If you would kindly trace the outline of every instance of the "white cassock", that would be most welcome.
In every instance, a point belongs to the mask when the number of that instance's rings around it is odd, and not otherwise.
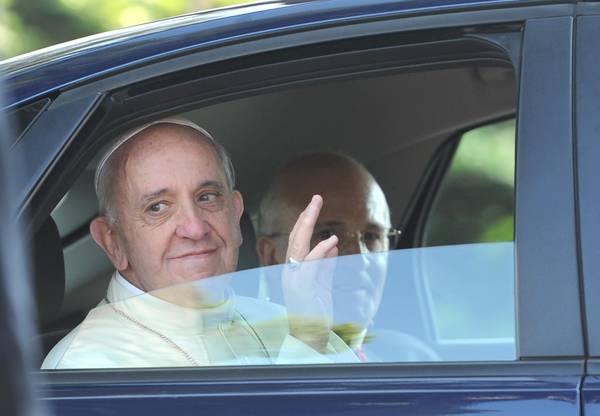
[[[140,290],[125,279],[116,271],[108,287],[106,298],[95,308],[91,310],[84,320],[57,344],[46,357],[41,369],[161,367],[239,365],[357,362],[357,357],[347,345],[331,331],[325,352],[318,352],[289,333],[285,309],[278,305],[254,298],[231,296],[219,306],[207,308],[189,308],[174,304]]]

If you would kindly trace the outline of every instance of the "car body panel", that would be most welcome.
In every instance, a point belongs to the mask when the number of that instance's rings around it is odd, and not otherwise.
[[[518,134],[517,166],[516,233],[517,258],[537,259],[531,262],[517,262],[518,308],[523,314],[519,321],[520,355],[524,357],[557,354],[567,356],[583,355],[584,351],[579,294],[579,273],[576,253],[577,247],[575,230],[574,190],[572,110],[572,43],[573,17],[528,21],[524,38]],[[543,322],[558,324],[563,319],[569,320],[568,333],[555,331],[554,326],[541,324]],[[544,347],[546,343],[561,347],[561,351],[550,352]],[[562,281],[566,284],[546,286],[547,279]],[[555,242],[557,232],[564,238],[559,249]],[[540,166],[552,167],[540,175]],[[549,114],[561,114],[561,117],[545,118]],[[546,148],[546,152],[540,153],[540,147]],[[554,224],[552,228],[545,227],[550,223]],[[562,308],[554,308],[559,303]],[[539,343],[542,338],[547,341]]]
[[[593,416],[600,415],[600,362],[596,359],[592,359],[588,365],[588,372],[590,375],[586,376],[582,386],[582,394],[581,392],[583,409],[584,414]]]
[[[242,408],[245,414],[281,414],[350,415],[376,414],[381,415],[413,414],[428,415],[468,414],[527,415],[535,414],[554,415],[579,415],[578,389],[579,377],[556,377],[432,378],[383,380],[381,379],[354,381],[336,379],[319,382],[248,382],[241,384],[224,384],[209,381],[165,386],[148,385],[106,386],[99,395],[99,385],[87,390],[84,386],[56,388],[47,400],[56,413],[62,415],[78,415],[90,408],[102,414],[114,412],[136,414],[183,414],[195,409],[210,413],[229,413]]]
[[[36,332],[34,321],[34,303],[29,283],[31,275],[29,266],[31,257],[27,250],[23,232],[19,223],[14,220],[17,208],[17,201],[14,197],[17,187],[13,180],[19,173],[23,165],[24,155],[10,151],[12,129],[8,119],[4,113],[0,113],[0,227],[2,231],[0,238],[0,333],[2,337],[2,354],[0,354],[0,383],[3,387],[0,396],[3,413],[18,416],[37,414],[43,414],[46,409],[36,397],[33,387],[38,378],[30,371],[39,352],[37,343],[30,341]],[[0,81],[0,104],[4,101],[4,85]]]

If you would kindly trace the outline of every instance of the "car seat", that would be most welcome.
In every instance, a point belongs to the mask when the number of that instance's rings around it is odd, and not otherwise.
[[[45,354],[64,336],[83,319],[83,316],[70,316],[65,319],[60,317],[61,307],[63,302],[65,290],[65,270],[61,238],[56,224],[50,215],[35,233],[31,242],[31,246],[33,257],[32,265],[35,299],[37,307],[37,316],[39,336],[39,341],[41,345],[41,351]]]

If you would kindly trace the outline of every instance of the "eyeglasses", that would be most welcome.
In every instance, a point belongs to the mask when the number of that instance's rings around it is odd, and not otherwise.
[[[324,227],[316,227],[311,238],[311,248],[335,234],[338,238],[338,247],[341,251],[350,247],[357,241],[370,252],[378,252],[396,248],[402,231],[394,228],[390,229],[371,229],[363,231],[349,231],[342,227],[330,226]],[[265,236],[273,238],[289,236],[289,233],[275,233]]]
[[[334,235],[338,236],[338,247],[342,250],[351,247],[356,240],[365,247],[370,252],[375,252],[387,250],[396,247],[401,231],[396,229],[371,229],[363,231],[350,231],[341,227],[329,226],[330,227],[316,228],[311,238],[311,245],[312,247]]]

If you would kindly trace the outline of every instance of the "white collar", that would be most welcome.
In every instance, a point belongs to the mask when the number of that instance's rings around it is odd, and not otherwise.
[[[120,284],[121,285],[125,292],[129,292],[131,296],[135,296],[144,294],[145,292],[137,287],[135,286],[122,276],[119,271],[115,270],[114,276],[116,280],[116,282]],[[130,297],[128,296],[124,296],[123,298]]]
[[[152,292],[145,292],[134,286],[116,271],[110,281],[105,300],[129,316],[161,332],[199,333],[210,327],[232,321],[235,315],[236,298],[230,287],[225,288],[225,301],[219,305],[202,308],[190,308],[174,304],[155,296]],[[200,281],[194,281],[179,287],[194,289],[211,283]],[[177,290],[177,286],[172,286],[173,290]],[[111,307],[105,304],[104,308]]]

